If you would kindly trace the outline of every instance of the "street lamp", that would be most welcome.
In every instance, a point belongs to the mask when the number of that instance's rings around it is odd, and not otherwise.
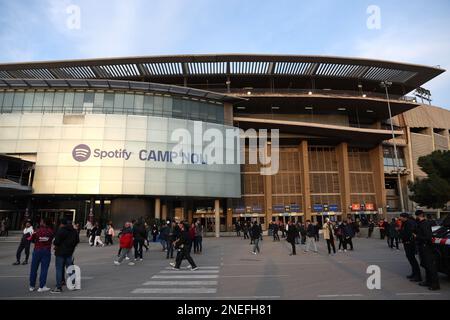
[[[399,160],[398,158],[397,149],[394,130],[393,123],[392,113],[391,110],[389,94],[388,89],[391,85],[392,87],[392,82],[388,81],[382,81],[380,84],[381,87],[385,89],[386,97],[387,101],[390,120],[390,124],[391,130],[394,149],[395,163],[398,182],[398,186],[400,199],[401,211],[405,213],[405,209],[402,189]]]

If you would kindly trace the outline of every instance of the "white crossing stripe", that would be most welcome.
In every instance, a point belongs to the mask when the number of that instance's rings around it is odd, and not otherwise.
[[[142,284],[143,288],[137,288],[130,293],[135,294],[156,294],[161,295],[164,297],[170,297],[174,295],[205,294],[216,294],[217,292],[218,281],[220,270],[220,266],[208,266],[206,267],[201,267],[197,270],[193,271],[186,267],[181,270],[174,270],[170,267],[166,267],[157,274],[152,276],[150,281],[148,281]]]
[[[164,274],[199,274],[203,273],[206,274],[210,274],[219,273],[219,270],[203,270],[191,271],[173,270],[164,270],[159,273]]]
[[[200,280],[198,281],[149,281],[144,283],[143,285],[146,286],[210,286],[217,285],[219,281]]]
[[[136,289],[131,293],[136,294],[150,294],[154,293],[161,294],[209,294],[216,293],[218,289],[212,288],[203,288],[199,287],[201,288],[156,288],[140,289]]]
[[[220,267],[212,266],[202,266],[201,268],[200,266],[198,270],[209,269],[220,269]],[[171,270],[174,268],[170,267],[166,267],[165,269],[169,269]],[[183,269],[191,269],[186,267],[184,268],[180,268]]]
[[[153,279],[214,279],[218,278],[218,275],[156,275],[151,278]]]

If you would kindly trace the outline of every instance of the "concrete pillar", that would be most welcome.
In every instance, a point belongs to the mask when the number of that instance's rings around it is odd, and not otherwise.
[[[344,142],[340,144],[336,147],[338,166],[340,187],[341,197],[341,203],[342,219],[347,219],[347,214],[351,213],[349,206],[351,205],[350,175],[349,170],[348,147],[348,143]]]
[[[383,217],[386,218],[387,216],[387,199],[386,195],[385,182],[383,154],[383,149],[382,144],[369,151],[370,155],[372,168],[373,171],[374,183],[376,195],[377,207],[383,209]],[[403,182],[403,188],[406,186]]]
[[[272,210],[273,206],[272,199],[272,175],[267,175],[263,176],[264,185],[265,203],[266,219],[265,223],[266,227],[270,224],[269,223],[272,219]],[[272,150],[271,145],[267,144],[263,147],[265,148],[264,157],[266,156],[270,157],[272,156],[271,152]],[[266,162],[266,158],[264,158],[263,160],[264,164]]]
[[[215,200],[215,235],[218,239],[220,236],[220,200]]]
[[[161,218],[161,203],[160,198],[156,198],[155,201],[155,219],[156,219],[160,220]]]
[[[168,212],[167,207],[167,205],[163,204],[165,205],[162,205],[162,218],[163,220],[167,220],[167,212],[168,214],[167,210]]]
[[[302,173],[301,181],[302,185],[303,206],[304,218],[305,221],[311,219],[311,206],[310,183],[310,176],[309,163],[308,142],[304,139],[299,146],[300,158],[299,156],[300,162],[300,166]]]

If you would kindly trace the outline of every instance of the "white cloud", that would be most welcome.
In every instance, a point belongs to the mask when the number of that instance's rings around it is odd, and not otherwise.
[[[189,28],[180,25],[185,7],[188,5],[187,1],[180,0],[160,1],[149,2],[144,0],[110,1],[95,1],[83,0],[75,2],[81,9],[81,30],[72,30],[66,27],[67,16],[66,7],[73,2],[66,0],[62,1],[56,0],[48,0],[49,5],[48,16],[57,31],[66,38],[81,57],[99,57],[156,54],[166,52],[173,48]]]
[[[387,30],[383,30],[373,37],[362,39],[357,39],[352,49],[356,56],[375,59],[388,60],[409,63],[421,64],[431,66],[439,66],[448,71],[427,83],[425,87],[431,90],[435,99],[434,104],[444,107],[450,108],[450,98],[448,95],[448,89],[450,85],[450,40],[448,35],[444,36],[442,32],[436,31],[443,29],[429,30],[420,29],[408,26],[408,29],[399,28]]]

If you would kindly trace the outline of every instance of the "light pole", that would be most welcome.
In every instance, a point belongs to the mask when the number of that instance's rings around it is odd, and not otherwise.
[[[395,163],[398,182],[397,181],[400,200],[401,212],[405,212],[404,201],[403,196],[401,179],[399,162],[395,137],[392,114],[391,110],[389,94],[388,89],[392,84],[392,82],[388,81],[383,81],[380,84],[381,88],[385,88],[386,97],[387,101],[390,120],[390,124],[391,130],[394,149]]]

